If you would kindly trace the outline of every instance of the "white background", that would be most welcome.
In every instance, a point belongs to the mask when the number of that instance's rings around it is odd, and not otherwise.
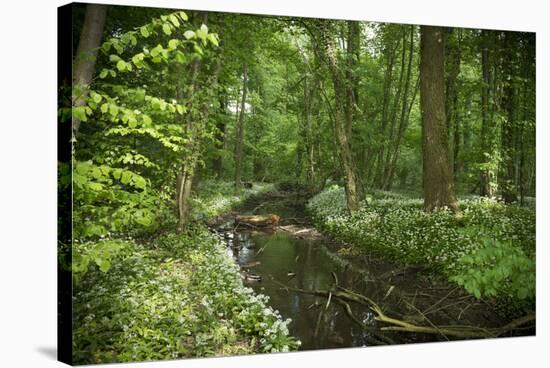
[[[56,367],[64,365],[56,361],[56,171],[56,32],[57,6],[65,4],[58,0],[38,1],[6,0],[1,2],[0,21],[0,161],[0,367]],[[542,366],[550,345],[548,319],[543,312],[548,306],[548,295],[541,288],[548,288],[548,273],[543,266],[548,264],[548,252],[544,248],[548,239],[548,198],[547,191],[548,129],[546,119],[548,115],[549,36],[548,13],[543,0],[503,1],[472,0],[437,1],[355,0],[322,1],[290,0],[217,0],[159,0],[123,1],[110,0],[109,3],[166,7],[339,18],[348,19],[533,31],[537,32],[537,225],[537,337],[448,343],[425,344],[394,347],[361,348],[298,353],[262,355],[244,357],[185,360],[167,362],[126,364],[125,367],[268,367],[295,366],[408,366],[435,367],[501,366],[505,367]]]

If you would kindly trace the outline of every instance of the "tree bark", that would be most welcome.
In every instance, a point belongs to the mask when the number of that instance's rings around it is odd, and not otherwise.
[[[505,79],[503,89],[503,99],[502,103],[505,109],[506,118],[502,126],[501,137],[504,166],[504,171],[501,177],[502,198],[507,203],[515,202],[517,199],[517,188],[515,184],[515,161],[516,151],[515,147],[516,131],[516,92],[514,82],[514,64],[515,60],[512,56],[516,46],[511,34],[506,31],[504,41],[504,45],[508,55],[503,61],[503,70]]]
[[[402,40],[401,63],[399,80],[397,88],[397,92],[393,102],[393,105],[390,114],[390,130],[389,135],[388,146],[385,157],[383,161],[383,168],[381,182],[381,188],[383,189],[386,183],[386,179],[389,173],[392,150],[391,148],[394,143],[394,139],[395,135],[397,114],[401,100],[402,91],[403,87],[403,81],[405,73],[406,46],[406,32],[402,28]]]
[[[243,88],[242,96],[239,119],[238,121],[235,154],[235,186],[236,190],[240,190],[242,185],[241,181],[242,169],[242,149],[244,134],[244,122],[245,106],[247,91],[248,66],[246,61],[243,66],[243,81],[242,90]]]
[[[439,208],[446,207],[457,211],[458,205],[454,190],[454,183],[448,156],[448,138],[446,126],[445,107],[445,46],[444,29],[440,27],[426,26],[421,26],[420,78],[422,129],[423,177],[424,209],[429,212]]]
[[[403,95],[399,125],[394,149],[391,161],[388,162],[388,167],[386,176],[384,179],[383,190],[390,190],[395,170],[400,146],[408,120],[408,117],[414,101],[416,93],[416,87],[413,94],[409,107],[407,103],[409,95],[413,54],[414,44],[414,26],[410,26],[410,36],[409,45],[408,62]],[[391,145],[394,142],[390,142]]]
[[[89,88],[95,71],[95,67],[98,50],[100,46],[103,34],[107,10],[107,6],[96,4],[87,4],[84,21],[74,62],[73,89],[72,99],[73,103],[73,107],[79,107],[84,105],[89,92]],[[73,117],[72,122],[72,139],[75,140],[81,123],[79,119]]]
[[[346,77],[342,70],[341,64],[339,65],[336,52],[336,48],[330,34],[325,28],[329,26],[328,21],[324,21],[322,25],[321,34],[322,43],[321,50],[328,66],[334,87],[335,96],[334,129],[337,149],[342,165],[345,187],[347,209],[352,212],[359,208],[359,195],[357,185],[358,181],[354,162],[351,149],[350,139],[348,132],[346,121],[346,113],[345,109],[346,103]]]
[[[226,117],[227,96],[225,91],[219,91],[219,115],[218,119],[216,123],[215,142],[215,148],[216,152],[212,163],[214,174],[217,178],[221,178],[222,174],[223,156],[223,151],[225,148],[226,121],[227,115]]]
[[[384,87],[382,113],[380,127],[380,142],[385,138],[388,120],[388,110],[390,98],[390,93],[392,82],[393,71],[397,48],[399,47],[399,43],[395,41],[395,45],[391,47],[386,46],[386,69],[384,75]],[[374,185],[377,187],[383,187],[383,181],[385,149],[384,145],[380,143],[380,146],[377,151],[376,158],[376,163],[375,174],[373,180]]]
[[[491,143],[492,124],[490,120],[489,111],[489,106],[491,86],[491,79],[490,74],[491,70],[490,65],[490,57],[491,59],[490,48],[489,31],[485,30],[482,30],[481,52],[482,76],[481,110],[482,114],[481,141],[481,162],[482,164],[481,175],[480,196],[493,197],[493,186],[492,179],[493,175],[491,170],[487,167],[490,163],[490,156],[492,152]]]
[[[446,89],[446,120],[448,133],[452,133],[452,159],[453,175],[456,179],[459,167],[458,162],[458,156],[460,149],[460,123],[458,119],[458,101],[457,80],[460,73],[461,56],[460,43],[460,34],[453,34],[454,30],[450,30],[448,36],[448,42],[446,44],[446,62],[447,66]],[[460,32],[459,29],[456,33]]]

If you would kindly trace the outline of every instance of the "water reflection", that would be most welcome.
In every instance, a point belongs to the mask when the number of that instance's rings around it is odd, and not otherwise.
[[[326,253],[319,250],[322,245],[317,242],[298,239],[284,234],[270,234],[241,232],[234,235],[231,249],[237,262],[243,267],[243,271],[259,275],[262,281],[244,281],[256,291],[268,295],[272,307],[279,310],[284,318],[290,318],[294,321],[289,326],[291,333],[302,341],[302,349],[332,348],[350,346],[360,346],[365,344],[365,332],[348,319],[340,305],[332,303],[325,309],[327,303],[326,299],[282,289],[274,280],[293,287],[310,290],[331,288],[333,281],[331,272],[335,272],[341,286],[357,288],[357,283],[361,276],[353,273],[349,268],[338,266]],[[367,310],[358,310],[358,306],[353,306],[361,319],[372,321]]]

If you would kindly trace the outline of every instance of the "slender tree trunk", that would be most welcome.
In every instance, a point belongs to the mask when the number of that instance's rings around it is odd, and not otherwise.
[[[176,184],[178,211],[178,224],[177,228],[179,232],[183,232],[187,226],[189,215],[189,205],[193,178],[195,166],[195,159],[194,155],[196,142],[194,120],[199,117],[191,113],[183,119],[184,129],[183,127],[185,138],[189,141],[186,145],[185,155],[182,169],[177,179]],[[197,82],[200,66],[200,60],[195,60],[191,66],[191,77],[189,83],[189,89],[186,97],[188,101],[188,111],[194,111],[191,104],[195,103],[194,99],[197,88],[198,80]],[[180,86],[178,94],[183,96]]]
[[[227,114],[226,116],[227,95],[223,92],[220,91],[219,98],[219,116],[218,120],[216,124],[215,143],[215,148],[216,152],[212,163],[213,167],[214,174],[217,178],[221,178],[222,174],[222,168],[225,145],[226,124]]]
[[[345,109],[346,131],[350,147],[351,147],[351,142],[353,121],[355,117],[355,112],[358,99],[358,82],[356,70],[360,56],[360,27],[359,22],[353,21],[347,21],[348,31],[346,43],[347,45],[347,64],[345,76],[345,92],[346,100]],[[361,177],[358,173],[355,160],[353,157],[353,151],[350,149],[353,160],[352,161],[354,168],[355,186],[357,193],[359,199],[363,198],[363,182]]]
[[[408,62],[403,95],[398,131],[391,160],[388,164],[387,174],[384,180],[383,189],[386,190],[390,190],[393,179],[395,168],[397,161],[400,145],[408,120],[408,115],[412,106],[416,92],[416,88],[413,97],[410,103],[409,109],[407,103],[409,95],[413,55],[414,43],[414,26],[410,26],[410,36],[409,45]],[[394,142],[390,142],[391,145]]]
[[[240,190],[241,186],[242,164],[242,149],[244,134],[244,122],[245,106],[247,91],[248,66],[246,61],[243,66],[243,74],[242,97],[239,118],[237,128],[236,144],[235,153],[235,186],[236,190]]]
[[[381,180],[382,185],[381,188],[384,188],[385,183],[389,173],[392,150],[391,147],[393,146],[396,133],[397,114],[401,100],[401,98],[403,87],[403,81],[405,73],[406,46],[406,32],[402,28],[402,42],[401,63],[400,74],[396,96],[395,96],[390,116],[390,128],[388,144],[388,149],[386,149],[386,153],[385,157],[383,161],[383,174]]]
[[[388,120],[388,110],[390,98],[390,93],[395,59],[396,57],[396,51],[400,43],[396,42],[394,47],[386,48],[386,68],[384,76],[384,88],[382,112],[380,127],[380,141],[385,140]],[[376,171],[374,176],[373,183],[376,187],[382,187],[383,183],[384,163],[383,159],[385,156],[385,147],[383,143],[379,143],[380,145],[377,151],[376,158]]]
[[[332,41],[327,38],[331,36],[325,35],[325,54],[331,74],[334,87],[335,97],[335,105],[334,128],[336,138],[338,153],[341,160],[344,177],[347,207],[349,211],[356,211],[359,207],[359,201],[355,168],[347,129],[345,108],[346,102],[345,77],[342,73],[337,60],[335,47]]]
[[[487,167],[490,162],[490,157],[492,153],[491,146],[491,138],[490,136],[492,132],[489,109],[490,94],[491,88],[491,81],[490,74],[491,70],[490,65],[490,56],[489,31],[485,30],[482,30],[482,48],[481,52],[482,60],[482,89],[481,104],[482,116],[481,139],[481,161],[482,165],[481,174],[480,196],[493,197],[492,171]]]
[[[95,66],[99,46],[100,47],[103,34],[107,10],[107,6],[96,4],[87,4],[83,27],[81,33],[74,63],[73,88],[72,101],[73,99],[73,107],[79,107],[84,105],[89,92],[89,88],[95,71]],[[76,140],[80,124],[80,120],[74,117],[72,118],[72,130],[73,140]]]
[[[446,121],[448,134],[452,133],[452,153],[452,159],[453,175],[456,179],[459,167],[458,160],[458,156],[460,148],[460,123],[458,120],[458,101],[457,80],[460,73],[461,56],[460,43],[460,30],[452,30],[448,36],[448,41],[446,44],[446,61],[447,67],[446,90]]]
[[[504,171],[501,178],[502,198],[507,203],[515,202],[517,199],[517,188],[515,184],[515,163],[516,151],[515,147],[516,129],[516,93],[514,83],[514,65],[515,59],[512,59],[512,55],[515,50],[515,45],[510,34],[506,32],[504,42],[505,49],[510,55],[503,60],[503,69],[505,80],[503,88],[503,104],[506,114],[506,118],[503,124],[501,134],[502,147],[504,166]]]
[[[446,126],[445,107],[445,62],[444,29],[440,27],[426,26],[421,26],[420,79],[422,127],[423,177],[424,209],[429,212],[439,208],[447,207],[453,210],[458,210],[458,205],[454,190],[454,183],[448,156],[448,138]]]

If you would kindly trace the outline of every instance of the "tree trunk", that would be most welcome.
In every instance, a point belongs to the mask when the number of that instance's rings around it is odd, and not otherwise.
[[[506,51],[511,54],[503,59],[504,82],[503,91],[503,99],[502,103],[505,108],[506,118],[502,126],[501,136],[504,167],[504,171],[501,178],[502,198],[507,203],[515,202],[517,199],[517,188],[515,184],[515,161],[516,151],[515,146],[516,130],[516,93],[514,83],[514,61],[511,56],[515,50],[515,44],[510,33],[505,33],[504,45]]]
[[[196,142],[194,121],[197,117],[195,113],[191,117],[191,113],[182,119],[184,126],[184,133],[188,141],[186,148],[183,166],[181,172],[178,176],[176,189],[177,193],[178,215],[178,224],[177,228],[179,232],[183,232],[187,226],[189,215],[189,203],[191,194],[192,182],[195,166],[195,159],[194,155]],[[191,75],[189,83],[189,89],[187,93],[188,107],[188,111],[193,111],[192,106],[197,86],[197,81],[199,72],[200,64],[199,60],[195,60],[191,66]],[[177,91],[179,99],[183,98],[180,86]]]
[[[219,115],[217,123],[216,121],[215,146],[215,155],[212,163],[214,174],[217,178],[221,178],[222,174],[223,156],[223,152],[225,147],[226,120],[227,116],[226,115],[227,95],[223,92],[220,91],[219,96]]]
[[[453,175],[456,180],[458,169],[458,156],[460,148],[460,124],[458,120],[458,101],[457,80],[460,73],[461,56],[460,43],[460,30],[454,31],[452,29],[448,35],[448,42],[446,42],[446,64],[447,68],[446,87],[446,103],[445,101],[447,131],[453,134],[452,155],[452,159]]]
[[[335,96],[334,128],[337,145],[338,154],[341,160],[344,177],[347,207],[349,211],[356,211],[359,207],[359,195],[357,185],[357,176],[353,158],[351,148],[346,121],[346,113],[345,109],[346,103],[346,84],[345,75],[342,71],[341,67],[338,63],[335,46],[329,32],[322,32],[323,43],[322,50],[330,71],[334,88]]]
[[[454,183],[448,156],[448,138],[446,126],[445,107],[445,62],[444,29],[440,27],[426,26],[421,26],[420,79],[422,130],[423,174],[424,209],[429,212],[439,208],[447,207],[453,210],[458,210],[458,205],[454,190]]]
[[[400,144],[404,134],[405,128],[408,122],[408,116],[415,98],[416,92],[416,88],[409,106],[407,103],[409,95],[413,54],[414,44],[414,26],[410,26],[410,34],[409,47],[407,71],[406,75],[402,102],[400,118],[396,141],[391,161],[387,163],[389,164],[383,186],[383,190],[390,190],[391,185],[392,183],[398,156]],[[390,142],[391,145],[394,142]]]
[[[88,4],[86,7],[86,12],[74,63],[73,88],[72,100],[73,102],[73,107],[79,107],[84,105],[89,92],[89,88],[95,71],[95,67],[98,50],[100,46],[103,34],[107,10],[107,6],[96,4]],[[73,116],[72,123],[72,139],[76,140],[80,124],[80,120]]]
[[[493,176],[491,170],[487,167],[490,163],[490,155],[492,154],[491,143],[492,125],[489,114],[489,106],[491,86],[491,81],[490,74],[491,70],[490,65],[490,52],[489,31],[485,30],[482,30],[482,48],[481,52],[482,60],[482,85],[481,108],[482,116],[481,139],[481,162],[482,164],[481,175],[480,196],[493,197],[493,189],[492,178]]]
[[[396,126],[397,113],[401,99],[402,92],[403,86],[403,81],[405,73],[406,46],[406,33],[403,27],[402,32],[402,41],[401,64],[400,73],[397,91],[396,95],[394,99],[393,104],[391,111],[390,118],[390,128],[388,144],[388,148],[386,152],[385,158],[383,160],[383,172],[381,180],[381,188],[383,189],[386,183],[386,179],[389,173],[392,150],[391,148],[394,143],[395,134]]]
[[[385,51],[386,55],[386,69],[384,75],[384,87],[382,113],[380,127],[380,140],[378,149],[376,155],[376,165],[374,177],[372,182],[377,187],[382,187],[383,183],[384,162],[383,159],[385,156],[385,148],[382,141],[385,139],[388,120],[388,110],[390,98],[390,93],[395,59],[396,57],[396,53],[399,43],[397,42],[391,48],[387,47]]]
[[[246,61],[243,66],[243,88],[239,119],[237,127],[236,145],[235,152],[235,186],[236,190],[240,190],[242,183],[241,184],[242,166],[242,149],[244,134],[244,122],[245,106],[247,91],[248,66]]]

